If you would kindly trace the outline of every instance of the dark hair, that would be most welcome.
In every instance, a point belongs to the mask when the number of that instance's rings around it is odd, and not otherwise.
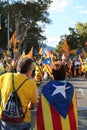
[[[66,65],[62,64],[56,64],[56,66],[52,69],[52,73],[54,77],[55,80],[64,80],[66,76]]]
[[[34,78],[35,74],[35,68],[32,73],[32,78]]]
[[[24,73],[25,74],[30,68],[31,70],[31,65],[33,62],[34,61],[30,58],[20,58],[17,64],[17,72]]]

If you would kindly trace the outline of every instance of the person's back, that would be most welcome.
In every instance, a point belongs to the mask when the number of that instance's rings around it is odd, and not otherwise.
[[[87,63],[85,63],[84,68],[85,66],[85,70],[87,73]]]
[[[32,100],[32,102],[35,103],[36,101],[36,97],[34,97],[32,96],[36,94],[33,92],[36,92],[35,87],[35,86],[34,82],[30,79],[27,81],[26,81],[18,91],[19,92],[17,92],[23,107],[23,111],[25,112],[26,108],[28,105],[29,100],[33,99]],[[12,77],[12,73],[7,73],[3,75],[0,77],[0,78],[2,82],[2,84],[0,86],[1,87],[2,97],[1,107],[2,109],[4,105],[5,106],[6,101],[9,95],[12,91],[13,90],[12,83],[12,79],[11,81]],[[21,83],[26,79],[28,78],[24,75],[19,73],[14,73],[14,83],[15,91]],[[30,119],[29,120],[30,113],[28,109],[28,115],[26,114],[25,120],[27,123]],[[1,114],[1,110],[0,112]]]
[[[35,104],[37,100],[36,94],[37,96],[36,89],[36,85],[34,81],[30,79],[27,78],[29,78],[28,74],[29,75],[31,75],[33,70],[33,68],[31,68],[31,67],[32,61],[28,61],[31,62],[30,64],[30,68],[32,70],[29,70],[29,73],[27,69],[29,69],[29,68],[26,69],[27,71],[25,71],[22,64],[21,63],[23,70],[24,71],[27,73],[19,73],[20,71],[18,73],[14,73],[14,89],[16,90],[25,79],[27,79],[28,79],[22,86],[21,87],[17,92],[18,95],[21,102],[23,112],[25,115],[24,121],[23,122],[18,124],[19,125],[15,124],[14,125],[10,123],[9,123],[3,122],[3,119],[2,121],[2,125],[3,125],[3,123],[5,124],[5,126],[2,126],[1,126],[3,130],[11,130],[9,129],[15,130],[13,129],[18,130],[18,129],[20,130],[24,130],[22,129],[26,128],[26,130],[30,130],[27,128],[29,123],[30,126],[31,117],[29,107],[28,109],[29,103]],[[10,94],[13,90],[12,77],[12,73],[8,72],[10,73],[6,73],[1,76],[0,77],[0,87],[2,99],[1,102],[0,117],[2,119],[2,112],[3,109]],[[6,124],[7,125],[8,123],[8,128],[6,128]],[[26,59],[25,62],[27,61]],[[26,65],[25,63],[25,65],[24,68]]]
[[[53,73],[54,79],[49,82],[45,85],[43,87],[40,100],[39,102],[37,111],[36,116],[36,121],[35,130],[78,130],[77,112],[76,95],[74,88],[72,84],[64,80],[66,74],[64,66],[60,65],[60,66],[57,71],[57,69],[53,69]]]
[[[85,66],[85,77],[87,80],[87,63],[86,61],[84,68]]]

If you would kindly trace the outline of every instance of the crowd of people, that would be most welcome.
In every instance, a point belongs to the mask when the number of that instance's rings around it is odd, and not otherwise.
[[[53,61],[51,65],[46,66],[41,59],[36,61],[26,57],[15,60],[10,57],[5,56],[5,57],[0,60],[0,81],[1,101],[0,115],[1,121],[1,130],[30,130],[30,126],[31,118],[30,110],[34,108],[34,104],[37,103],[37,85],[40,84],[41,80],[45,80],[50,79],[50,81],[45,85],[43,87],[38,105],[37,111],[36,113],[35,130],[73,130],[78,130],[78,122],[76,98],[76,93],[72,84],[71,83],[66,81],[66,78],[85,76],[86,79],[87,77],[87,62],[81,62],[80,60],[66,61],[61,61],[57,60]],[[14,73],[14,85],[15,91],[21,83],[26,79],[29,79],[23,85],[17,93],[20,99],[22,106],[23,112],[26,113],[22,122],[16,124],[11,122],[6,121],[8,120],[3,120],[2,115],[4,107],[11,92],[13,91],[12,86],[13,86],[12,81],[12,73]],[[27,111],[27,112],[24,111],[28,110]]]
[[[83,77],[87,78],[87,62],[82,62],[79,60],[73,59],[75,60],[70,61],[72,60],[68,61],[62,61],[66,64],[67,70],[67,77],[69,78],[74,77],[85,76]],[[4,58],[0,59],[0,75],[4,73],[9,71],[14,72],[16,72],[16,67],[18,60],[19,59],[15,60],[10,57],[5,56]],[[35,79],[37,80],[37,74],[40,81],[36,81],[38,82],[42,81],[40,80],[43,79],[45,77],[50,77],[51,79],[51,76],[49,72],[48,70],[47,72],[47,68],[46,70],[43,64],[43,61],[40,60],[42,59],[34,61],[35,69],[34,71],[36,75]],[[52,65],[56,63],[57,62],[61,62],[58,60],[56,60],[52,62]],[[40,72],[41,69],[43,72]],[[39,70],[38,68],[39,66]]]

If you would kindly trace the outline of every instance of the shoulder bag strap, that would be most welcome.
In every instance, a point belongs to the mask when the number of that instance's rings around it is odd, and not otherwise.
[[[28,80],[28,78],[23,81],[15,91],[14,86],[14,73],[12,73],[12,78],[13,90],[16,92],[20,89],[23,84]]]
[[[19,90],[24,83],[28,80],[28,78],[23,81],[15,91],[14,86],[14,73],[12,73],[12,78],[13,90],[15,93]],[[24,114],[24,119],[27,111],[27,106]]]

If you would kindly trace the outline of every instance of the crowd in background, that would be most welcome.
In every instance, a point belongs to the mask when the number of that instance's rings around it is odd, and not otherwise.
[[[63,61],[67,68],[67,75],[66,73],[67,78],[75,77],[84,76],[86,79],[87,77],[87,62],[82,62],[79,60],[74,60],[76,59],[67,61]],[[43,61],[40,59],[35,61],[34,60],[35,65],[35,69],[33,73],[33,77],[34,77],[37,83],[41,83],[39,82],[43,79],[52,78],[51,76],[51,72],[50,68],[47,67],[43,65]],[[0,75],[6,72],[12,71],[10,72],[16,72],[16,65],[18,60],[15,60],[13,59],[9,56],[5,56],[5,57],[0,59]],[[56,61],[52,61],[52,64],[55,64],[61,61],[57,60],[54,60]]]

